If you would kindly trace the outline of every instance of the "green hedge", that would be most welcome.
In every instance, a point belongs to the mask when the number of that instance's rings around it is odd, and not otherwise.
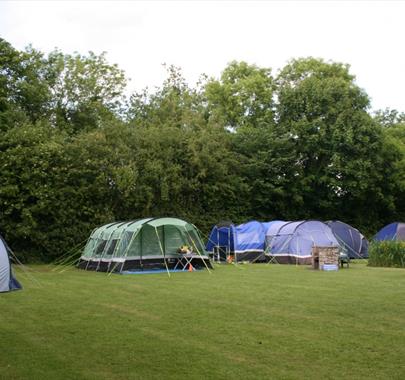
[[[371,266],[386,267],[390,267],[405,268],[405,241],[382,241],[380,242],[374,242],[370,245],[369,250],[369,256],[368,265]]]

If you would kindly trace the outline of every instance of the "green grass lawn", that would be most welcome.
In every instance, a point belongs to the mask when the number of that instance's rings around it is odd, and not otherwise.
[[[22,291],[0,294],[0,379],[11,379],[249,379],[302,379],[306,378],[327,379],[405,379],[405,269],[368,268],[361,263],[335,273],[314,271],[302,266],[264,265],[248,265],[216,267],[213,272],[174,273],[169,279],[166,274],[140,275],[110,275],[73,269],[60,274],[45,266],[36,266],[34,275],[41,286],[27,279],[18,271],[17,276],[26,288]]]

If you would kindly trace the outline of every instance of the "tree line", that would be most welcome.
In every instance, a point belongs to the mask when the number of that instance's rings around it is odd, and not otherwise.
[[[253,219],[263,220],[338,219],[347,222],[369,235],[388,222],[405,219],[405,115],[395,110],[371,112],[369,96],[357,85],[348,65],[311,58],[293,59],[278,72],[244,62],[231,62],[217,79],[203,76],[195,86],[189,86],[177,67],[167,66],[167,79],[157,88],[126,95],[127,81],[125,73],[116,65],[109,63],[105,54],[65,54],[58,49],[46,55],[30,46],[22,51],[0,38],[0,232],[22,259],[48,261],[82,243],[96,226],[115,220],[128,220],[151,216],[176,216],[193,222],[205,233],[220,220],[231,220],[237,223]]]

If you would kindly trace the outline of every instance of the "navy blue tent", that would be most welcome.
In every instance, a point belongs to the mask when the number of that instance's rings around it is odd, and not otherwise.
[[[279,263],[287,263],[310,264],[312,256],[312,246],[328,246],[339,247],[339,244],[334,235],[330,227],[325,223],[318,221],[308,220],[310,221],[302,221],[279,223],[273,227],[272,225],[268,230],[266,239],[269,245],[267,248],[267,254],[271,257],[275,258]]]
[[[206,251],[213,253],[215,261],[226,261],[227,257],[234,251],[234,245],[235,225],[231,222],[221,222],[213,227],[209,236],[208,241],[206,245]]]
[[[236,226],[230,222],[220,223],[213,227],[206,246],[206,250],[212,253],[216,261],[224,261],[230,256],[234,256],[235,261],[250,261],[255,260],[262,256],[265,249],[265,241],[266,231],[273,222],[262,223],[257,221],[252,221]]]
[[[18,281],[14,278],[11,267],[7,249],[7,245],[0,235],[0,292],[5,292],[13,290],[17,290],[22,288]]]
[[[326,222],[331,229],[339,244],[342,249],[342,251],[348,255],[350,259],[368,258],[368,241],[358,230],[351,226],[347,224],[340,221],[329,221]]]
[[[385,240],[405,240],[405,223],[397,222],[388,225],[384,227],[374,236],[374,240],[380,241]]]

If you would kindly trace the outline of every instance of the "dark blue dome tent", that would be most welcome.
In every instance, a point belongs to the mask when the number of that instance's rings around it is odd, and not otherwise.
[[[206,247],[206,251],[210,252],[215,261],[225,261],[232,257],[236,262],[241,261],[256,261],[263,255],[265,248],[265,242],[266,232],[268,228],[273,222],[267,222],[249,221],[249,222],[236,226],[231,222],[223,222],[219,223],[212,228]]]
[[[405,223],[398,222],[394,222],[384,227],[374,236],[374,240],[378,241],[389,240],[405,240]]]
[[[273,227],[271,225],[267,232],[267,240],[270,244],[266,249],[268,256],[279,263],[310,264],[312,259],[312,246],[333,247],[339,247],[339,244],[329,226],[323,222],[311,220],[304,221],[300,221],[280,223]]]
[[[11,251],[6,243],[0,235],[0,292],[7,292],[13,290],[17,290],[23,288],[20,284],[15,278],[13,274],[10,262],[9,255]]]
[[[222,221],[215,225],[212,229],[209,236],[208,241],[206,245],[206,251],[210,253],[215,261],[227,261],[228,258],[234,250],[234,238],[236,226],[230,221]]]
[[[350,259],[361,259],[368,258],[368,242],[366,238],[361,234],[359,230],[343,222],[339,221],[329,221],[326,222],[331,229],[333,233],[341,247],[344,253],[348,255]]]

